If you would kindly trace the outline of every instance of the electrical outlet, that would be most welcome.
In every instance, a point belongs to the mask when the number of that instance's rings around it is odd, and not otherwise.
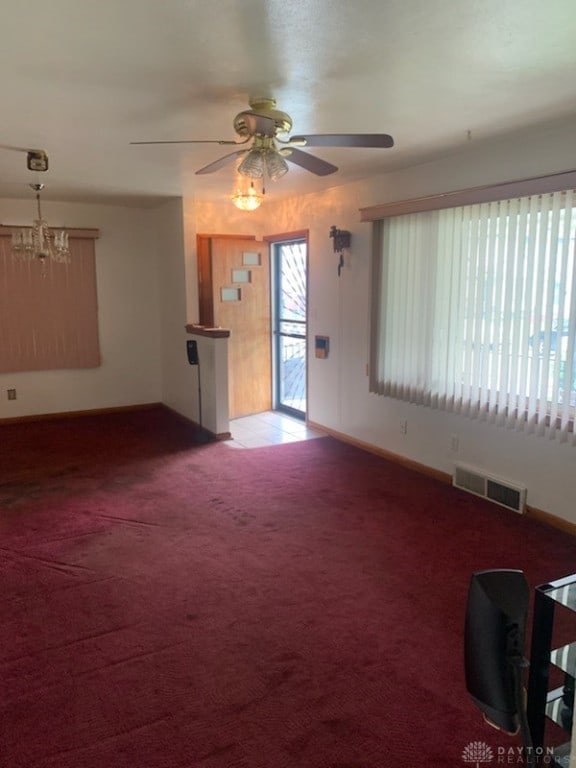
[[[405,435],[407,434],[408,424],[407,420],[403,420],[400,424],[400,430],[401,434]]]
[[[9,388],[11,389],[7,389],[7,399],[10,400],[16,400],[17,398],[17,393],[15,388]]]

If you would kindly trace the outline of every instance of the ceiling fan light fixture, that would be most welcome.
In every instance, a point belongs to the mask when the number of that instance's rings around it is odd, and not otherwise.
[[[271,181],[276,181],[285,175],[289,169],[288,165],[282,156],[276,150],[270,150],[266,152],[265,157],[266,172]]]
[[[238,173],[249,178],[256,179],[261,179],[264,175],[264,163],[263,152],[261,148],[257,147],[250,150],[240,164],[238,168]]]

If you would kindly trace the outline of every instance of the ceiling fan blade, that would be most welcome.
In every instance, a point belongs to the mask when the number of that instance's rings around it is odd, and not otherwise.
[[[213,173],[231,162],[236,158],[248,152],[250,150],[246,149],[230,153],[194,172],[198,175]]]
[[[134,141],[130,142],[130,145],[142,145],[165,144],[199,144],[212,143],[222,145],[240,145],[245,143],[244,141],[238,142],[231,140],[162,140],[158,141]]]
[[[34,152],[43,151],[41,150],[36,150],[28,148],[14,146],[10,145],[0,144],[0,149],[13,150],[11,151],[25,152],[36,151]]]
[[[288,142],[297,146],[337,147],[364,148],[389,148],[395,145],[392,136],[385,134],[322,134],[318,135],[308,135],[292,136]]]
[[[319,176],[323,176],[331,174],[337,171],[337,167],[313,155],[308,154],[296,148],[291,148],[285,154],[281,152],[282,156],[287,160]]]

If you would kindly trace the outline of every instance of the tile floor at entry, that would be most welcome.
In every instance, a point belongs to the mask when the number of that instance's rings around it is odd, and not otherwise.
[[[225,442],[230,448],[253,448],[312,439],[324,436],[321,431],[309,427],[302,421],[277,411],[271,411],[238,418],[230,421],[230,431],[233,439]]]

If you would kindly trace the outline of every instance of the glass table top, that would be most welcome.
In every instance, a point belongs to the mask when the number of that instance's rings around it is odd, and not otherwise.
[[[538,590],[546,595],[547,598],[573,611],[576,611],[576,574],[574,574],[539,587]]]

